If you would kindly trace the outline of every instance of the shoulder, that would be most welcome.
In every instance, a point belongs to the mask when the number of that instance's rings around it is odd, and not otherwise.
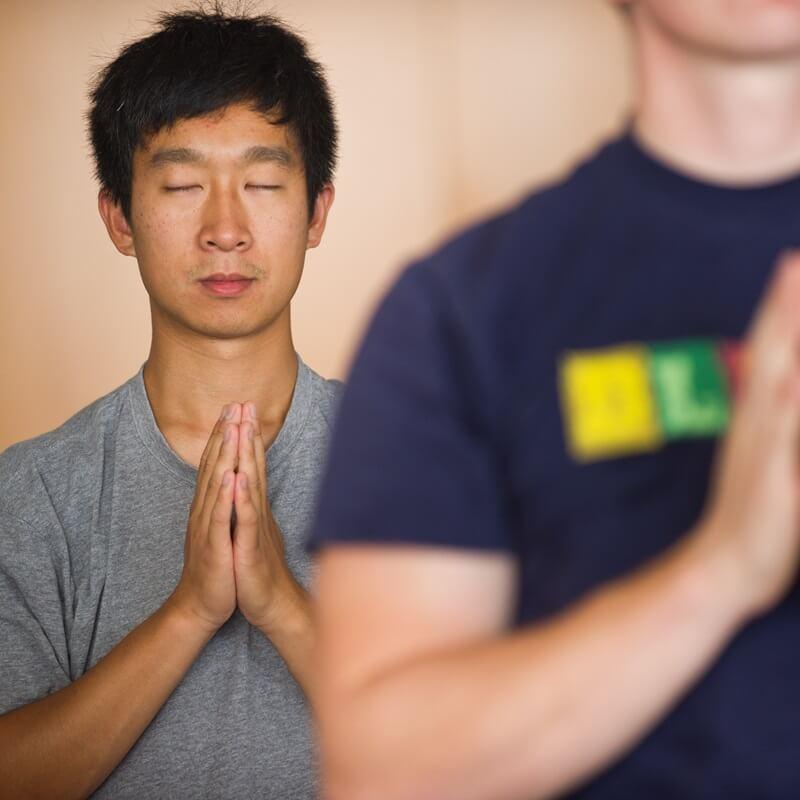
[[[82,409],[57,428],[39,436],[14,444],[0,454],[0,510],[7,515],[38,526],[45,509],[50,508],[58,517],[58,510],[85,495],[87,487],[98,482],[108,438],[116,428],[128,391],[128,382]]]
[[[587,224],[595,224],[608,209],[608,200],[605,195],[618,169],[618,142],[614,140],[580,163],[563,179],[540,188],[524,197],[512,206],[460,232],[409,269],[425,274],[408,279],[411,283],[428,283],[428,291],[438,290],[483,299],[491,299],[493,287],[500,285],[513,292],[521,283],[529,285],[543,281],[567,248],[573,246]]]
[[[413,386],[413,398],[423,408],[436,387],[444,390],[482,427],[495,424],[484,418],[503,414],[510,383],[533,355],[530,343],[536,341],[541,327],[556,326],[569,313],[581,289],[584,259],[575,256],[580,248],[591,247],[588,230],[603,225],[610,203],[603,193],[617,167],[614,142],[577,166],[564,180],[531,193],[515,205],[464,230],[427,255],[404,269],[376,310],[348,380],[348,398],[355,392],[372,398],[377,380],[386,382],[384,404]]]
[[[389,296],[390,303],[396,294],[408,304],[430,309],[443,324],[451,323],[459,330],[496,329],[506,327],[520,315],[548,314],[555,299],[561,300],[566,265],[582,265],[585,261],[580,255],[613,220],[615,202],[613,193],[624,165],[624,138],[610,142],[576,166],[564,179],[536,190],[512,206],[460,232],[425,257],[410,265],[401,275]],[[571,274],[570,279],[580,282],[580,275]]]

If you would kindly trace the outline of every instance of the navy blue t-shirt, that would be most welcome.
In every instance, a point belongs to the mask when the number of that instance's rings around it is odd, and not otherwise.
[[[706,497],[716,441],[713,436],[676,439],[652,450],[582,462],[569,454],[559,392],[559,367],[566,352],[686,339],[741,339],[782,249],[800,246],[800,177],[759,188],[735,189],[706,184],[678,173],[652,158],[628,135],[605,146],[562,183],[536,193],[511,210],[466,231],[431,256],[407,269],[379,308],[353,368],[340,409],[313,537],[315,547],[336,542],[385,542],[510,551],[519,561],[521,578],[517,623],[535,622],[567,607],[591,590],[626,574],[668,548],[697,521]],[[596,798],[794,798],[800,793],[800,595],[794,590],[780,606],[742,631],[708,673],[634,751],[574,796]]]

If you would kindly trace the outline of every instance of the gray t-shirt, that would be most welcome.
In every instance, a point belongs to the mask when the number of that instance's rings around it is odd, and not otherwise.
[[[0,714],[63,688],[91,668],[129,632],[160,607],[176,586],[182,570],[185,531],[197,473],[171,449],[155,423],[140,370],[130,381],[75,415],[57,430],[13,446],[0,455]],[[216,798],[308,799],[315,795],[315,774],[306,700],[273,645],[237,611],[211,640],[131,751],[93,796],[104,798]],[[270,504],[285,539],[287,563],[303,585],[310,583],[310,562],[304,549],[341,384],[323,379],[298,360],[298,379],[285,423],[267,453]]]

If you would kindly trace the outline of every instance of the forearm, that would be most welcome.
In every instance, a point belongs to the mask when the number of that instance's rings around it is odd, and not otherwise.
[[[0,716],[0,773],[4,776],[0,788],[1,798],[83,798],[101,784],[124,757],[157,713],[211,637],[169,602],[129,634],[93,668],[69,686],[47,697]]]
[[[719,587],[732,584],[729,577],[709,573],[708,561],[698,558],[696,540],[690,540],[652,565],[595,593],[552,620],[500,638],[418,658],[331,687],[322,698],[321,725],[325,781],[328,800],[356,800],[378,796],[390,800],[465,800],[545,797],[564,791],[622,755],[664,715],[712,662],[743,621],[744,615]]]
[[[276,615],[275,621],[268,624],[259,625],[259,629],[273,644],[309,701],[313,704],[316,700],[315,683],[313,672],[313,653],[315,640],[311,614],[311,606],[309,594],[293,580],[293,585],[281,603],[281,609]]]

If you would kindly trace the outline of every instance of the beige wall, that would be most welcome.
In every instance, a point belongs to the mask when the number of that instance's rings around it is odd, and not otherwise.
[[[375,301],[403,263],[472,218],[502,206],[530,188],[556,176],[622,124],[630,96],[629,53],[623,24],[605,0],[280,0],[266,5],[307,35],[318,58],[327,65],[343,132],[336,200],[325,241],[309,258],[294,308],[296,344],[307,361],[324,375],[342,377]],[[128,378],[145,359],[149,344],[149,310],[134,262],[115,253],[96,213],[96,194],[84,131],[87,80],[126,41],[147,31],[153,13],[179,4],[152,0],[3,0],[3,24],[0,28],[0,148],[3,180],[0,198],[0,448],[49,429]]]

